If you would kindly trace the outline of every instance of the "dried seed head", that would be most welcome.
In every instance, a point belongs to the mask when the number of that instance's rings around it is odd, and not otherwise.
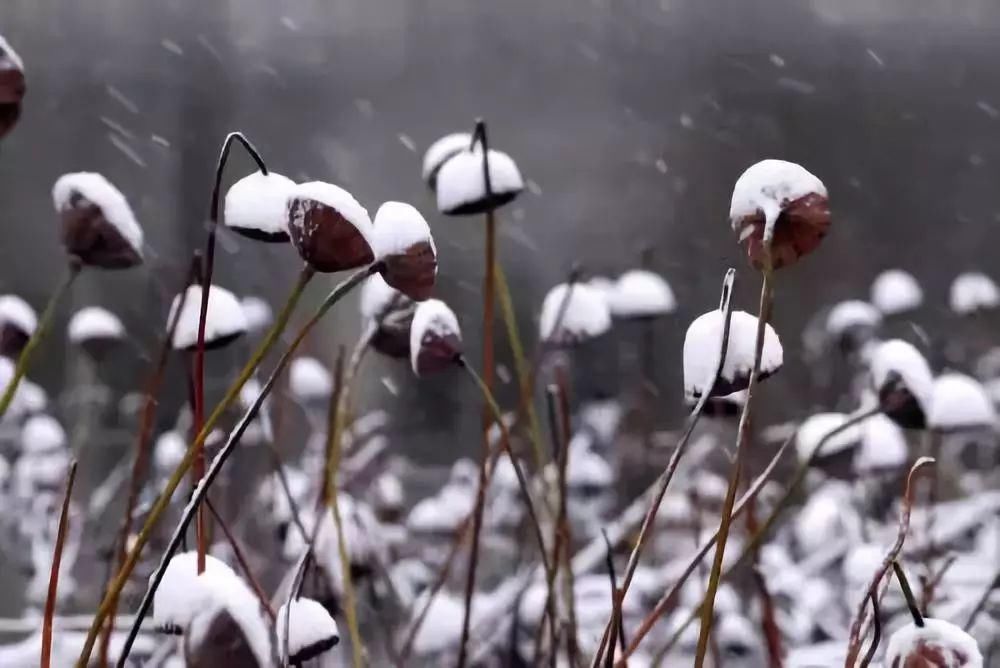
[[[462,353],[461,333],[457,318],[454,313],[443,301],[430,299],[418,304],[412,321],[410,333],[411,364],[415,374],[421,376],[441,371],[453,365]]]
[[[247,331],[247,323],[239,300],[229,291],[218,286],[213,285],[209,287],[204,339],[205,349],[213,349],[223,347],[243,334]],[[193,350],[197,345],[202,293],[202,286],[195,285],[187,288],[186,295],[178,320],[172,344],[175,349]],[[167,322],[171,322],[180,302],[180,294],[173,299]]]
[[[292,599],[290,604],[283,604],[276,615],[276,635],[279,639],[278,646],[284,647],[284,636],[286,625],[288,629],[288,650],[289,662],[293,665],[300,665],[327,652],[339,643],[340,637],[336,622],[327,610],[317,600],[302,597]]]
[[[125,336],[125,329],[118,317],[106,309],[95,306],[81,308],[71,318],[68,327],[68,337],[71,343],[78,345],[89,355],[95,359],[102,359],[118,345]]]
[[[950,304],[952,311],[959,315],[970,315],[978,312],[996,309],[1000,304],[1000,289],[990,277],[982,273],[976,272],[969,272],[958,275],[953,282],[950,289]]]
[[[387,284],[381,274],[374,274],[366,280],[362,286],[359,300],[361,315],[366,325],[377,327],[370,344],[373,348],[381,353],[394,358],[408,358],[410,354],[410,329],[416,305],[410,298]]]
[[[914,276],[905,271],[897,269],[891,269],[883,272],[876,277],[871,287],[871,302],[880,312],[887,316],[908,312],[919,308],[923,302],[923,293],[922,289]]]
[[[871,374],[874,387],[886,415],[901,427],[913,429],[923,429],[926,425],[926,417],[931,407],[934,388],[933,374],[925,358],[914,346],[903,340],[895,339],[881,343],[875,348],[871,360]]]
[[[89,172],[79,172],[62,175],[56,182],[53,188],[54,205],[62,220],[62,234],[64,246],[69,254],[78,258],[85,265],[108,269],[126,269],[142,263],[143,234],[124,195],[100,174]]]
[[[382,273],[387,284],[417,301],[422,301],[431,297],[437,273],[436,249],[427,223],[419,211],[409,204],[398,202],[385,202],[376,213],[374,224],[373,243],[375,254],[384,266]]]
[[[473,150],[466,149],[453,155],[440,168],[437,174],[436,189],[438,210],[447,215],[460,216],[480,214],[500,207],[514,200],[523,189],[523,179],[514,160],[507,154],[491,149],[487,153],[489,188],[484,177],[483,152],[479,147]]]
[[[350,193],[334,185],[323,182],[311,182],[297,185],[290,189],[287,204],[288,232],[301,257],[318,272],[335,272],[358,268],[374,261],[375,257],[371,242],[372,224],[367,212]]]
[[[467,150],[471,144],[472,136],[467,132],[449,134],[437,140],[428,147],[423,159],[422,176],[432,191],[436,189],[437,174],[443,164],[449,159],[458,153]]]
[[[26,90],[25,74],[22,60],[5,39],[0,34],[0,139],[10,132],[20,117],[22,103]]]
[[[984,664],[983,657],[975,639],[959,627],[944,620],[924,617],[922,626],[918,627],[913,623],[908,624],[897,631],[890,637],[884,663],[887,668],[981,668]]]
[[[16,359],[37,327],[37,318],[34,310],[27,302],[15,295],[0,296],[0,355]]]
[[[708,387],[716,368],[725,325],[725,314],[720,310],[715,310],[698,317],[689,327],[686,334],[683,349],[685,396],[688,401],[694,401],[707,391],[710,396],[724,396],[747,388],[754,363],[758,318],[744,311],[732,311],[728,342],[725,360],[720,373],[713,387]],[[763,380],[777,372],[783,364],[783,350],[778,336],[770,324],[765,324],[764,337],[759,378]]]
[[[654,272],[643,269],[626,271],[618,278],[608,296],[609,306],[614,317],[624,319],[640,319],[657,317],[675,311],[676,302],[673,292],[666,280]]]
[[[549,345],[562,346],[576,345],[598,337],[607,332],[611,326],[611,314],[607,300],[601,292],[588,284],[582,283],[565,283],[556,286],[549,291],[543,302],[539,324],[539,334],[542,341]]]
[[[226,193],[224,205],[224,217],[225,225],[234,231],[249,238],[266,242],[285,242],[289,240],[286,209],[289,192],[295,185],[292,180],[282,175],[272,172],[266,174],[257,171],[235,182]]]

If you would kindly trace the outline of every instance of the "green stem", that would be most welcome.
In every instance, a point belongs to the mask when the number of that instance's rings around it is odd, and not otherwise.
[[[701,614],[701,622],[694,666],[702,668],[707,651],[714,615],[714,601],[721,577],[723,562],[741,470],[742,462],[749,438],[749,427],[752,404],[759,378],[764,339],[772,301],[772,270],[768,264],[763,271],[763,276],[758,317],[754,363],[749,382],[746,401],[744,405],[738,429],[736,453],[732,468],[732,472],[721,514],[716,550]]]
[[[174,493],[193,462],[197,449],[206,439],[225,412],[239,396],[240,391],[256,370],[273,347],[284,330],[306,286],[315,273],[307,264],[301,271],[297,282],[269,332],[259,345],[223,398],[206,420],[202,429],[188,449],[151,509],[144,525],[137,536],[135,544],[107,590],[89,631],[77,665],[81,668],[87,668],[96,638],[106,616],[125,585],[156,525],[168,506]]]
[[[8,383],[0,400],[0,419],[5,415],[12,402],[20,382],[25,375],[31,360],[36,349],[51,327],[58,304],[67,293],[81,270],[81,264],[72,258],[69,263],[68,273],[66,277],[51,296],[42,314],[37,326],[20,355],[16,364],[14,374]]]

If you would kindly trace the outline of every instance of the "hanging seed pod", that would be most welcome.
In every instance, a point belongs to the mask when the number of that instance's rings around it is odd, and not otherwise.
[[[728,343],[725,361],[714,386],[710,388],[706,386],[712,379],[717,362],[719,346],[722,339],[726,315],[719,309],[704,314],[691,323],[686,334],[683,349],[683,360],[685,396],[688,401],[694,401],[707,391],[710,396],[724,396],[747,389],[754,364],[756,337],[758,318],[744,311],[732,311]],[[770,324],[765,324],[765,329],[759,379],[763,380],[780,370],[783,363],[783,350],[778,336]]]
[[[386,283],[416,301],[423,301],[431,297],[437,273],[436,249],[426,220],[412,205],[399,202],[386,202],[377,210],[374,222],[373,242],[375,253],[384,266],[382,273]]]
[[[206,350],[224,347],[247,331],[247,323],[239,300],[229,291],[214,285],[209,287],[208,306],[205,324],[204,344]],[[172,344],[175,349],[184,350],[192,350],[197,347],[202,291],[201,286],[194,285],[187,288],[187,293],[177,324]],[[180,294],[173,301],[167,321],[171,322],[180,301]]]
[[[901,427],[912,429],[922,429],[926,427],[934,390],[934,379],[927,361],[915,347],[904,341],[896,339],[881,343],[874,351],[871,362],[871,373],[874,386],[885,414]]]
[[[411,363],[415,375],[422,376],[441,371],[453,365],[462,353],[461,333],[457,318],[454,313],[443,301],[431,299],[418,304],[412,321],[410,337]]]
[[[410,298],[388,285],[380,274],[375,274],[366,280],[362,287],[359,301],[362,319],[367,324],[372,323],[376,328],[370,344],[374,349],[385,355],[395,358],[410,358],[410,329],[416,305]]]
[[[286,625],[288,629],[287,643],[289,663],[294,666],[300,665],[325,653],[338,644],[340,640],[337,624],[331,615],[318,601],[305,597],[292,599],[289,604],[283,604],[276,615],[276,635],[279,639],[278,646],[284,647],[284,636]]]
[[[437,174],[443,164],[453,156],[468,149],[471,144],[472,136],[468,133],[461,132],[449,134],[437,140],[428,147],[423,160],[422,177],[432,191],[436,189]]]
[[[485,123],[479,121],[471,141],[467,148],[454,154],[441,165],[436,176],[436,192],[438,209],[446,215],[463,216],[482,214],[500,207],[514,200],[525,187],[518,166],[508,154],[486,148]]]
[[[259,241],[277,243],[289,241],[286,210],[289,191],[296,185],[291,179],[273,172],[264,173],[258,171],[240,179],[230,187],[225,196],[224,221],[227,227],[244,236]]]
[[[18,356],[37,327],[37,317],[33,308],[21,298],[15,295],[0,296],[0,355],[14,359]]]
[[[26,86],[23,62],[5,39],[0,34],[0,140],[9,133],[16,124],[20,116],[22,103],[26,90]]]
[[[123,194],[100,174],[88,172],[64,174],[56,182],[53,189],[53,198],[56,210],[61,215],[63,243],[69,255],[76,257],[85,265],[108,269],[126,269],[142,263],[143,232],[138,224],[128,203]]]
[[[92,359],[99,360],[104,358],[119,345],[125,335],[125,329],[118,317],[104,308],[93,306],[83,308],[76,312],[70,320],[68,327],[68,337],[71,343],[80,346]]]
[[[371,240],[373,229],[368,213],[350,193],[334,185],[323,182],[308,182],[290,188],[287,204],[287,217],[289,234],[301,257],[317,271],[329,273],[359,268],[376,260]]]
[[[542,341],[550,345],[562,347],[580,344],[603,335],[612,327],[611,313],[606,299],[600,291],[585,283],[564,283],[551,288],[543,302],[539,324],[539,334]]]

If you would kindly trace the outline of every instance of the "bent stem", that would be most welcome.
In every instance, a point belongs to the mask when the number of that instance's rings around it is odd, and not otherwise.
[[[78,463],[74,460],[70,465],[66,489],[62,505],[57,531],[57,535],[51,567],[44,613],[42,633],[41,656],[41,668],[49,668],[51,659],[53,624],[62,553],[69,522],[69,506]]]
[[[363,646],[358,624],[355,595],[339,503],[339,493],[337,487],[337,475],[342,457],[341,434],[343,427],[343,418],[344,396],[347,391],[348,384],[343,365],[343,348],[336,363],[336,376],[335,380],[337,391],[332,394],[329,407],[327,431],[328,437],[327,449],[328,457],[327,473],[324,488],[334,518],[344,594],[344,610],[348,625],[352,646],[352,665],[356,668],[361,668],[363,664]]]
[[[755,390],[759,380],[761,362],[766,324],[769,318],[773,299],[772,290],[773,274],[769,262],[764,267],[760,300],[755,347],[754,363],[748,385],[746,401],[743,407],[738,429],[736,453],[732,467],[732,471],[721,515],[720,526],[715,554],[701,615],[701,622],[694,666],[698,668],[702,668],[706,655],[714,614],[714,600],[721,576],[723,559],[731,523],[731,518],[738,486],[743,458],[748,445],[750,417]]]
[[[51,328],[57,306],[67,293],[83,267],[77,259],[71,257],[68,267],[68,274],[50,297],[44,309],[36,328],[18,358],[13,376],[8,383],[0,400],[0,419],[5,415],[12,402],[20,382],[26,374],[32,358],[38,346]]]
[[[206,498],[205,504],[208,508],[215,521],[221,528],[233,552],[235,559],[258,599],[260,604],[273,624],[276,620],[275,613],[262,586],[253,573],[237,539],[212,503],[210,499]]]
[[[205,426],[188,449],[151,509],[122,568],[118,572],[96,614],[78,662],[78,666],[85,667],[89,659],[98,630],[109,610],[111,597],[118,596],[135,566],[159,519],[165,511],[173,494],[191,465],[195,454],[194,444],[202,443],[226,410],[238,398],[239,392],[273,346],[284,329],[308,282],[315,273],[310,267],[304,266],[296,286],[276,320],[274,325],[220,402],[206,421]],[[314,319],[309,322],[304,329],[309,330],[333,304],[378,268],[377,263],[359,271],[334,289],[326,299]],[[252,410],[255,415],[260,410],[258,406]],[[302,341],[296,340],[295,347]]]

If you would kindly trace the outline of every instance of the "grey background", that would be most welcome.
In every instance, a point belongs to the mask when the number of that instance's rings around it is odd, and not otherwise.
[[[642,244],[656,246],[655,267],[671,281],[682,308],[659,326],[658,377],[664,393],[660,421],[671,425],[682,412],[679,361],[684,329],[692,318],[715,304],[722,273],[730,264],[740,269],[739,307],[753,311],[757,285],[725,222],[731,185],[746,165],[768,156],[800,161],[827,182],[836,222],[820,251],[780,276],[776,325],[786,342],[787,369],[766,386],[778,411],[802,412],[804,375],[797,361],[800,327],[819,305],[866,293],[871,278],[881,269],[897,265],[918,273],[929,295],[924,321],[935,338],[950,330],[944,308],[950,279],[964,268],[994,269],[998,209],[1000,4],[993,0],[659,0],[507,0],[503,2],[436,0],[240,1],[2,0],[0,29],[26,61],[29,90],[21,123],[0,147],[0,289],[21,294],[39,309],[61,275],[62,261],[49,192],[58,174],[84,169],[101,171],[128,194],[153,250],[148,267],[123,274],[86,274],[73,294],[74,307],[98,302],[117,310],[144,346],[152,343],[165,316],[165,302],[193,248],[202,244],[215,156],[227,130],[242,129],[257,143],[271,167],[293,178],[330,180],[352,191],[372,213],[386,198],[414,202],[430,219],[441,255],[440,295],[455,306],[472,348],[480,338],[478,288],[482,273],[482,225],[478,219],[441,219],[419,178],[420,155],[429,143],[446,132],[470,128],[476,114],[488,117],[492,143],[516,157],[532,189],[502,212],[501,258],[513,282],[522,328],[530,342],[541,297],[578,260],[595,271],[614,274],[635,264]],[[457,376],[414,382],[403,365],[377,360],[368,368],[364,403],[393,407],[402,447],[440,461],[476,447],[475,393]],[[267,248],[228,237],[217,266],[217,282],[236,291],[281,299],[299,267],[291,247]],[[331,358],[337,342],[350,343],[358,330],[353,304],[331,317],[325,334],[310,341],[311,353]],[[53,338],[35,375],[55,392],[64,378],[60,337]],[[143,366],[125,354],[113,370],[124,384],[137,385]],[[229,171],[235,178],[251,168],[241,157]],[[324,278],[309,294],[314,300],[334,279]],[[399,395],[388,392],[382,378],[391,377]]]

